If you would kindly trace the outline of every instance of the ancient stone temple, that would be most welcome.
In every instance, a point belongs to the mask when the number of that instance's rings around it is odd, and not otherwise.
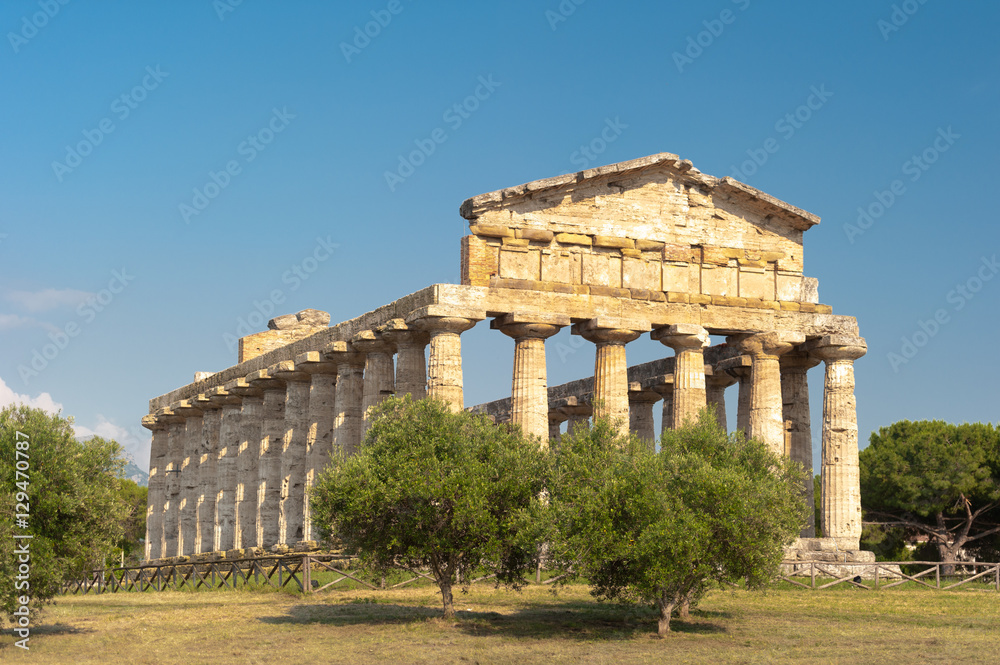
[[[271,320],[269,330],[241,339],[238,363],[152,400],[143,425],[152,430],[146,559],[245,549],[307,546],[316,538],[304,495],[334,451],[355,452],[365,434],[367,410],[390,394],[438,397],[464,409],[461,334],[484,321],[513,341],[511,397],[472,409],[516,423],[546,446],[550,437],[595,415],[605,415],[652,442],[655,437],[653,410],[660,401],[664,427],[677,426],[711,403],[724,427],[726,387],[735,386],[738,428],[813,469],[807,371],[823,362],[825,375],[822,432],[822,529],[826,539],[816,539],[812,524],[802,530],[801,551],[836,550],[843,560],[867,560],[868,553],[858,553],[861,522],[853,362],[867,351],[855,320],[818,303],[818,280],[803,275],[803,233],[819,222],[817,217],[730,178],[709,177],[672,153],[657,155],[525,184],[470,198],[460,206],[471,233],[461,239],[461,284],[434,284],[351,320],[329,326],[329,315],[313,309]],[[559,386],[547,385],[545,341],[566,326],[595,346],[593,375]],[[666,346],[662,360],[628,367],[627,345],[645,334]],[[812,501],[812,483],[802,491]]]

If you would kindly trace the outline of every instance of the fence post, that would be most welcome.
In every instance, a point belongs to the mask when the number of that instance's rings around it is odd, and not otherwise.
[[[303,593],[312,593],[311,580],[311,564],[309,555],[305,555],[303,558],[303,572],[302,577]]]
[[[936,588],[940,590],[940,582],[941,564],[937,563],[935,566],[935,570]]]

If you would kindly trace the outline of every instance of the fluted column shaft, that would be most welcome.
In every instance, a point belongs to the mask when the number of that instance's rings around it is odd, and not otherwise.
[[[317,540],[317,536],[313,529],[309,496],[318,475],[330,462],[334,447],[334,422],[337,379],[335,363],[323,361],[321,354],[317,352],[308,352],[295,357],[296,367],[310,373],[307,420],[306,451],[304,478],[302,516],[303,533],[302,540]]]
[[[811,353],[825,362],[821,481],[821,518],[824,537],[835,538],[841,550],[858,550],[862,526],[858,450],[858,433],[855,395],[854,360],[866,354],[867,348],[862,338],[833,336],[821,339],[818,345],[809,349]]]
[[[362,411],[364,356],[353,351],[349,345],[343,342],[335,342],[326,354],[336,364],[338,377],[336,387],[334,415],[334,454],[349,456],[355,454],[360,447],[362,436]]]
[[[800,537],[807,538],[815,537],[815,522],[811,425],[807,371],[820,362],[803,353],[788,353],[780,359],[783,406],[783,417],[786,423],[790,423],[789,438],[789,458],[803,466],[807,473],[802,490],[802,495],[808,507],[807,523],[800,532]]]
[[[165,499],[163,512],[164,516],[163,539],[161,551],[163,557],[173,557],[179,554],[178,546],[180,526],[179,517],[179,507],[181,499],[181,475],[180,470],[184,457],[185,423],[184,419],[176,416],[170,416],[168,423],[168,453],[165,473],[166,489]]]
[[[749,412],[749,437],[759,439],[774,453],[781,456],[785,455],[785,434],[781,385],[780,356],[804,341],[804,335],[797,333],[764,333],[747,336],[741,339],[739,343],[743,351],[749,354],[752,361]]]
[[[355,350],[365,354],[365,363],[362,404],[363,420],[363,428],[362,437],[370,427],[371,420],[370,411],[387,397],[395,392],[393,355],[396,348],[373,331],[364,331],[353,337],[352,346]]]
[[[166,500],[166,473],[168,457],[169,437],[168,426],[163,418],[158,418],[154,415],[147,415],[142,418],[142,425],[152,432],[149,475],[144,560],[161,558],[163,556],[164,504]]]
[[[294,380],[288,380],[286,391],[285,414],[285,429],[281,459],[281,477],[278,543],[293,544],[304,539],[304,519],[306,460],[310,426],[309,413],[309,404],[311,384],[309,374]]]
[[[676,355],[674,374],[673,411],[671,422],[674,429],[680,428],[684,423],[697,421],[699,411],[707,405],[704,359],[703,351],[709,344],[709,333],[700,326],[692,324],[677,324],[654,330],[651,336],[674,350]]]
[[[651,447],[655,447],[656,442],[655,423],[653,413],[654,404],[660,400],[660,395],[651,390],[629,391],[630,431],[640,439],[648,442]]]
[[[197,527],[197,517],[196,508],[199,485],[199,465],[201,454],[203,434],[203,416],[200,409],[191,407],[176,409],[185,419],[184,444],[184,459],[181,466],[182,495],[179,506],[179,517],[180,529],[178,545],[178,555],[189,556],[196,553]]]
[[[218,400],[222,403],[220,422],[219,447],[216,470],[217,471],[215,517],[213,541],[213,549],[218,552],[235,548],[235,533],[237,470],[237,462],[240,446],[240,428],[241,400],[237,397],[223,394],[211,399]]]
[[[384,338],[395,345],[397,350],[396,361],[395,390],[398,396],[409,394],[415,400],[423,399],[427,393],[427,372],[426,349],[429,339],[428,333],[408,328],[401,320],[392,320],[383,333]]]
[[[281,455],[284,443],[285,429],[285,409],[286,393],[284,382],[263,379],[251,382],[260,386],[263,391],[262,416],[261,432],[258,447],[259,452],[257,502],[256,537],[255,546],[268,548],[279,542],[279,517],[281,490]]]
[[[669,378],[671,382],[658,385],[652,387],[653,390],[659,394],[662,400],[661,423],[661,427],[660,436],[662,437],[665,430],[672,429],[672,423],[674,410],[673,405],[673,378],[671,374]]]
[[[242,398],[239,425],[239,447],[236,463],[236,482],[234,548],[242,549],[256,546],[257,489],[258,485],[259,444],[261,437],[263,397],[261,390],[249,386],[245,380],[240,379],[225,385],[227,391],[235,393]]]
[[[210,552],[214,550],[216,507],[217,460],[219,449],[221,422],[221,408],[205,399],[207,403],[204,408],[202,443],[199,465],[198,493],[196,506],[197,526],[195,553]]]
[[[574,324],[573,332],[594,343],[596,348],[593,401],[594,417],[607,417],[622,435],[627,433],[629,421],[628,384],[626,352],[625,345],[638,338],[642,331],[649,330],[648,324],[597,317],[585,322]]]
[[[449,404],[454,412],[458,412],[464,410],[463,379],[460,334],[472,328],[477,320],[461,317],[430,316],[420,319],[416,322],[417,326],[429,333],[429,353],[427,371],[427,397],[439,399]]]
[[[751,390],[751,366],[733,368],[729,371],[738,379],[737,429],[742,432],[749,437],[750,400]]]
[[[719,372],[706,377],[706,394],[707,404],[714,406],[715,416],[720,428],[724,432],[728,432],[728,427],[726,410],[725,391],[727,387],[735,383],[735,378],[724,372]]]

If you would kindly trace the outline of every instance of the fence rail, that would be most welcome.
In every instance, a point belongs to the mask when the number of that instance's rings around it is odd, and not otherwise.
[[[94,571],[84,579],[65,583],[62,594],[77,594],[237,588],[254,584],[280,589],[290,588],[303,593],[321,592],[349,580],[373,590],[402,587],[422,579],[433,580],[426,573],[415,570],[400,569],[413,576],[388,586],[384,579],[375,585],[349,570],[353,559],[339,555],[308,554],[291,556],[281,555],[198,563],[150,564]],[[909,583],[935,590],[949,590],[978,581],[981,586],[1000,592],[1000,563],[936,562],[898,562],[852,563],[809,561],[784,561],[780,579],[804,589],[823,590],[842,584],[865,590],[884,590]],[[313,581],[313,572],[331,572],[337,578],[322,585]],[[910,574],[902,572],[902,567],[926,566],[924,570]],[[540,577],[536,581],[544,585],[554,582],[563,575],[542,581]],[[479,582],[493,577],[488,575],[472,581]],[[954,569],[944,574],[942,568]]]

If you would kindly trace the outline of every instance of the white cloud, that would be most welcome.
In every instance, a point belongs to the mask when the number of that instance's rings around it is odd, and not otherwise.
[[[54,289],[50,288],[39,291],[11,291],[7,293],[6,299],[17,304],[27,312],[39,312],[64,307],[76,307],[95,295],[89,292],[72,289]]]
[[[22,316],[15,314],[0,314],[0,330],[10,330],[18,328],[28,328],[37,326],[44,327],[47,325],[33,318]]]
[[[21,404],[36,408],[40,408],[50,413],[55,414],[62,410],[62,404],[55,402],[50,394],[45,392],[33,397],[16,393],[0,378],[0,408],[13,404]]]
[[[118,425],[101,414],[97,414],[97,423],[91,428],[74,422],[74,430],[77,436],[82,437],[99,436],[105,439],[113,439],[121,444],[136,465],[145,471],[148,465],[151,441],[151,433],[139,425],[129,428]]]

